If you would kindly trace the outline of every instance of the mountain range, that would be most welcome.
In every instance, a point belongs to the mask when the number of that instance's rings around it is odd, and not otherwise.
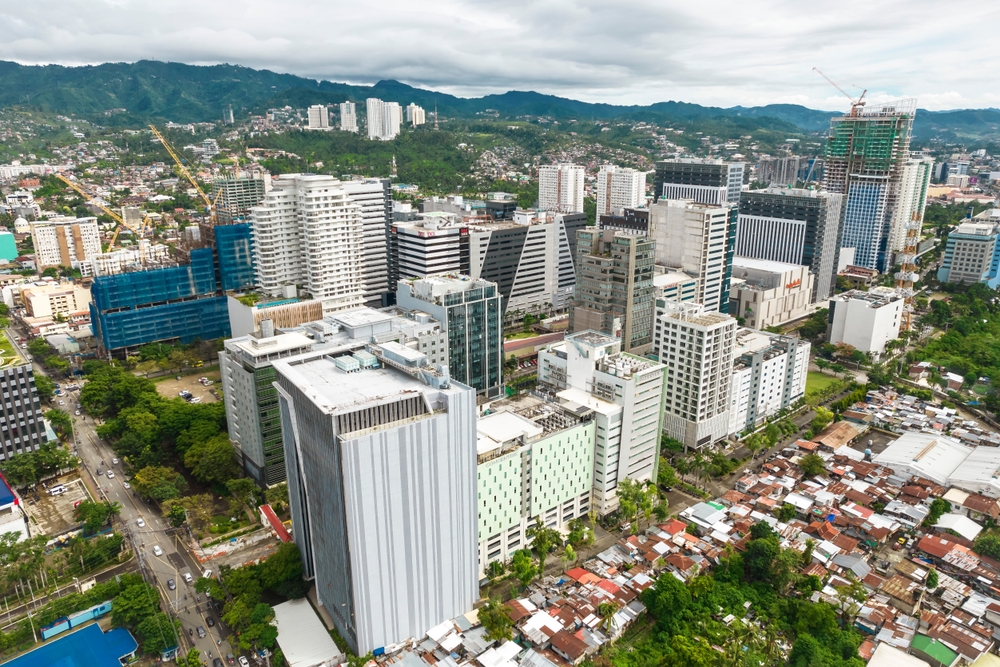
[[[197,66],[156,61],[72,67],[58,65],[28,66],[0,60],[0,107],[22,106],[50,112],[100,118],[99,122],[121,124],[149,120],[169,120],[182,123],[220,120],[224,106],[232,105],[236,118],[286,104],[299,107],[375,97],[404,104],[415,103],[430,111],[436,106],[442,116],[468,118],[492,110],[503,116],[548,116],[556,119],[603,120],[626,119],[665,123],[720,119],[738,120],[750,130],[755,126],[788,132],[825,133],[832,117],[840,114],[789,104],[723,108],[673,101],[642,105],[616,105],[586,102],[528,91],[513,91],[476,98],[462,98],[389,80],[366,86],[321,81],[234,65]],[[920,140],[935,137],[949,141],[981,142],[1000,139],[1000,111],[992,109],[933,112],[918,110],[913,134]],[[124,107],[124,113],[105,117],[104,111]]]

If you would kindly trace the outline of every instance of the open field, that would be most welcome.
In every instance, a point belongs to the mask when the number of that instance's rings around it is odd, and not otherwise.
[[[839,381],[837,377],[813,371],[809,371],[807,376],[806,391],[806,395],[822,390]]]
[[[177,398],[180,391],[185,389],[189,391],[196,397],[200,397],[203,403],[215,402],[219,400],[209,391],[212,389],[221,390],[220,373],[217,369],[195,373],[187,376],[181,376],[181,380],[177,380],[175,375],[162,378],[158,378],[156,385],[158,393],[167,398]],[[204,386],[197,380],[205,376],[216,383],[208,387]],[[197,370],[204,371],[204,369]]]

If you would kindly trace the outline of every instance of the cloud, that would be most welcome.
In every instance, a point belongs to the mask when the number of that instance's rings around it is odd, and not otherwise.
[[[1000,77],[987,44],[969,41],[970,27],[988,34],[1000,26],[1000,4],[955,0],[945,7],[930,0],[841,0],[837,3],[795,0],[693,2],[673,0],[383,0],[377,4],[335,0],[228,0],[152,2],[147,0],[47,0],[42,2],[10,3],[0,16],[7,30],[0,48],[0,58],[26,63],[94,64],[108,61],[167,60],[198,64],[233,63],[327,80],[367,83],[390,78],[463,96],[528,89],[597,102],[633,104],[677,100],[724,106],[794,103],[825,109],[847,109],[848,101],[811,69],[818,66],[854,96],[866,87],[872,101],[914,96],[925,109],[997,106]]]

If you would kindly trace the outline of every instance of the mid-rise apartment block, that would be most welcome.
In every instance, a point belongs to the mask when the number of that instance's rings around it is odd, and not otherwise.
[[[682,271],[660,266],[654,266],[654,299],[666,299],[675,301],[696,302],[699,294],[699,279]]]
[[[903,166],[900,181],[900,195],[893,216],[890,232],[889,244],[894,255],[905,251],[907,238],[907,224],[913,222],[922,222],[925,209],[933,164],[933,160],[929,158],[915,158],[907,161]],[[898,262],[894,256],[893,265]]]
[[[47,440],[43,411],[35,384],[32,365],[28,363],[0,368],[0,386],[5,396],[4,402],[0,403],[0,438],[2,442],[0,449],[0,461],[7,461],[19,454],[37,451]]]
[[[733,278],[730,293],[729,314],[744,320],[743,324],[748,327],[758,329],[781,325],[808,315],[812,298],[814,277],[807,266],[768,261],[737,256],[733,262]]]
[[[583,166],[566,163],[539,166],[539,209],[546,211],[553,211],[565,213],[583,212],[585,170]]]
[[[490,413],[477,421],[477,458],[480,577],[484,576],[490,562],[509,560],[515,551],[526,548],[531,543],[527,532],[535,526],[537,518],[547,527],[566,532],[572,520],[588,515],[591,505],[595,449],[596,423],[590,411],[575,410],[531,396],[522,396],[495,402],[490,405]]]
[[[469,247],[469,224],[453,213],[431,212],[421,214],[413,221],[394,221],[390,228],[389,241],[389,264],[388,268],[390,287],[401,279],[419,278],[442,273],[453,273],[469,274],[471,269]]]
[[[451,377],[469,386],[489,400],[503,395],[503,309],[499,292],[495,283],[458,274],[428,276],[421,279],[408,279],[397,282],[396,305],[409,310],[425,312],[442,324],[447,335],[448,365]]]
[[[343,131],[354,132],[358,132],[356,106],[354,102],[344,102],[339,104],[340,114],[340,129]]]
[[[412,103],[406,107],[406,122],[410,123],[413,127],[417,127],[426,123],[426,114],[424,108]]]
[[[624,350],[640,354],[649,349],[652,337],[654,257],[654,243],[646,237],[608,230],[586,229],[577,232],[576,280],[573,304],[569,313],[569,328],[571,332],[599,331],[619,339]]]
[[[366,99],[368,139],[390,140],[399,135],[402,115],[400,105],[395,102],[385,102],[375,97]]]
[[[883,354],[888,342],[898,338],[905,299],[893,288],[875,287],[868,291],[851,290],[835,296],[830,300],[829,309],[828,342],[835,345],[845,343],[863,352],[870,353],[876,358]]]
[[[68,320],[76,316],[83,316],[89,320],[89,308],[91,301],[91,295],[90,290],[72,282],[61,283],[55,282],[39,282],[25,285],[21,287],[21,301],[24,305],[28,317],[35,318],[63,318]]]
[[[646,173],[635,169],[619,167],[609,164],[601,166],[594,187],[594,191],[596,199],[596,213],[598,221],[605,215],[621,215],[625,209],[643,208],[646,204],[645,193]]]
[[[727,312],[728,308],[737,215],[736,208],[726,204],[706,204],[683,200],[662,199],[649,206],[649,237],[655,244],[655,265],[677,269],[697,277],[699,285],[695,300],[711,311]]]
[[[653,196],[654,201],[662,198],[671,199],[686,199],[705,204],[716,205],[727,203],[738,203],[743,184],[745,163],[729,163],[714,159],[681,159],[670,161],[659,161],[656,165]]]
[[[257,172],[235,178],[219,178],[214,181],[211,198],[215,205],[216,216],[218,223],[223,224],[246,221],[249,215],[250,209],[260,204],[271,184],[271,174]]]
[[[331,356],[322,352],[274,361],[295,542],[301,550],[306,578],[314,581],[318,599],[353,652],[359,655],[425,634],[428,629],[470,611],[478,597],[478,538],[476,459],[476,400],[474,390],[431,366],[424,355],[397,343],[369,344],[364,353]]]
[[[595,435],[592,501],[594,510],[603,516],[618,508],[617,487],[626,478],[639,482],[655,480],[657,476],[665,383],[665,368],[663,364],[621,351],[621,340],[595,331],[566,334],[564,341],[547,346],[538,352],[538,374],[539,388],[554,395],[567,411],[578,417],[593,419],[596,427]]]
[[[775,187],[762,190],[743,191],[740,197],[736,252],[737,256],[790,264],[807,265],[815,277],[812,299],[817,302],[828,298],[834,290],[838,265],[840,229],[843,195],[819,190],[782,188]]]
[[[653,352],[666,369],[663,429],[667,435],[683,443],[688,448],[702,449],[712,446],[730,433],[730,392],[737,321],[730,316],[706,310],[701,304],[658,300]]]
[[[802,158],[793,156],[791,157],[780,157],[760,158],[754,180],[769,186],[796,186],[802,163],[806,161]]]
[[[730,392],[731,400],[730,433],[740,433],[763,424],[766,419],[793,405],[804,396],[811,344],[799,338],[767,333],[747,328],[741,328],[736,331],[734,358]]]
[[[80,263],[91,260],[102,251],[99,227],[95,217],[76,218],[66,217],[58,217],[44,221],[34,222],[31,226],[32,239],[36,260],[36,267],[40,271],[46,268],[62,266],[78,268]]]
[[[388,305],[390,301],[390,293],[388,251],[388,239],[392,221],[392,192],[390,179],[369,178],[369,179],[345,181],[343,186],[350,199],[359,205],[361,210],[363,238],[362,279],[362,286],[365,305],[372,307],[380,307]]]
[[[307,127],[311,130],[330,130],[329,117],[329,111],[326,105],[317,104],[309,107],[307,111],[308,123]]]
[[[1000,209],[992,209],[984,214],[995,213],[996,222],[992,222],[983,214],[972,220],[966,220],[949,233],[942,262],[937,272],[937,279],[942,282],[971,284],[981,282],[995,289],[1000,283]]]
[[[364,215],[362,206],[355,201],[345,184],[331,176],[307,174],[290,174],[275,180],[260,205],[251,209],[251,222],[256,281],[261,290],[274,296],[286,294],[290,288],[296,287],[323,303],[324,313],[358,307],[365,303],[364,261],[365,253]]]

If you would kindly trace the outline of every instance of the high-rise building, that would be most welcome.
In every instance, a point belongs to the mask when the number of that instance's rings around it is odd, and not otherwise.
[[[751,328],[758,329],[781,325],[807,316],[812,299],[814,277],[806,266],[736,256],[733,261],[733,277],[727,313],[743,319],[745,325]]]
[[[762,190],[742,191],[740,198],[736,252],[738,256],[791,264],[808,265],[814,277],[813,301],[822,301],[832,294],[835,286],[840,245],[839,240],[843,195],[824,191],[775,187]]]
[[[368,139],[392,140],[399,134],[401,122],[401,106],[395,102],[385,102],[376,98],[367,98],[366,103],[367,111]]]
[[[277,394],[274,389],[274,361],[320,350],[333,356],[361,351],[375,336],[381,343],[392,340],[425,354],[431,366],[448,365],[446,336],[440,324],[425,313],[413,313],[399,309],[375,310],[361,307],[355,310],[338,312],[321,321],[310,322],[279,331],[271,320],[262,320],[259,332],[227,340],[224,351],[219,354],[221,379],[228,423],[228,433],[246,475],[263,488],[285,481],[286,476]]]
[[[736,230],[737,210],[728,204],[706,204],[684,200],[662,199],[650,205],[649,226],[649,238],[655,242],[655,265],[681,270],[699,279],[699,287],[695,300],[711,311],[728,312],[730,289]]]
[[[699,304],[658,300],[653,352],[666,367],[664,421],[663,430],[669,436],[683,443],[685,447],[699,449],[710,447],[730,433],[730,394],[736,326],[736,320],[728,315],[709,311]]]
[[[410,123],[414,127],[422,125],[426,123],[426,114],[424,108],[412,103],[406,107],[406,122]]]
[[[313,130],[326,130],[330,129],[329,120],[329,112],[326,105],[317,104],[309,107],[307,111],[308,117],[308,129]]]
[[[503,394],[503,310],[500,296],[495,283],[473,279],[465,275],[433,275],[425,278],[400,280],[397,285],[397,305],[412,311],[423,311],[442,323],[447,334],[448,348],[448,366],[451,377],[471,387],[487,398],[497,398]]]
[[[270,174],[257,172],[234,178],[217,178],[213,183],[211,198],[215,205],[216,216],[218,223],[223,224],[246,221],[250,208],[260,204],[266,192],[270,187]]]
[[[428,629],[470,611],[478,597],[476,435],[475,391],[429,365],[424,354],[390,341],[381,345],[370,343],[364,352],[334,357],[322,352],[274,362],[295,541],[301,550],[306,579],[314,580],[319,601],[332,617],[337,630],[356,654],[363,655],[379,648],[424,635]]]
[[[811,344],[799,338],[768,333],[741,327],[736,333],[733,370],[730,393],[731,398],[730,433],[739,433],[763,424],[764,420],[789,407],[804,396]]]
[[[32,364],[28,363],[0,368],[0,386],[5,396],[5,400],[0,406],[0,431],[3,445],[0,449],[0,461],[7,461],[19,454],[36,451],[47,441],[43,410],[36,390]]]
[[[544,314],[567,309],[573,297],[576,276],[574,263],[577,231],[586,228],[586,216],[582,213],[557,213],[517,209],[511,222],[504,221],[480,223],[473,220],[469,224],[470,276],[497,283],[506,315],[515,316],[527,313]]]
[[[672,161],[659,161],[656,165],[653,196],[654,201],[661,198],[672,199],[689,199],[699,203],[718,205],[726,203],[737,203],[742,189],[745,163],[728,163],[715,159],[681,159]]]
[[[36,267],[40,271],[46,268],[62,266],[78,268],[80,262],[91,260],[102,252],[99,228],[96,217],[77,218],[73,217],[56,217],[48,220],[35,222],[31,225],[32,240],[36,259]]]
[[[841,247],[856,249],[854,264],[884,272],[891,266],[891,251],[890,234],[903,194],[903,171],[909,160],[909,147],[916,104],[914,99],[861,108],[851,115],[832,118],[830,135],[825,149],[824,184],[828,191],[845,195]]]
[[[890,247],[894,254],[901,253],[905,250],[907,238],[907,224],[914,220],[922,221],[926,203],[931,174],[933,167],[933,160],[929,158],[909,159],[903,167],[900,186],[901,190],[897,205],[894,212],[890,234]],[[894,258],[891,263],[897,263]]]
[[[340,128],[342,131],[357,132],[358,130],[356,110],[356,106],[354,102],[347,101],[340,104]]]
[[[971,284],[981,282],[992,288],[996,288],[1000,282],[1000,209],[992,209],[998,214],[994,223],[985,218],[965,221],[949,233],[942,263],[937,272],[937,279],[942,282]]]
[[[571,332],[595,330],[620,339],[623,350],[640,354],[649,348],[652,337],[654,254],[654,243],[645,237],[608,230],[585,229],[577,232],[576,279],[573,303],[569,313],[569,328]]]
[[[234,124],[234,117],[231,103],[223,109],[223,123],[229,125]]]
[[[546,211],[554,211],[566,213],[583,212],[585,170],[583,166],[566,163],[539,166],[539,209]]]
[[[803,160],[801,157],[782,157],[760,158],[754,180],[769,186],[792,186],[796,185]]]
[[[488,563],[509,560],[515,551],[525,548],[531,541],[528,534],[537,517],[545,527],[568,532],[570,521],[587,515],[590,509],[593,484],[596,424],[592,414],[526,395],[490,403],[490,413],[477,421],[477,458],[480,576],[485,578]]]
[[[566,335],[564,341],[549,345],[538,352],[538,372],[539,388],[554,394],[567,410],[580,417],[592,417],[596,425],[593,477],[593,507],[602,516],[614,511],[619,505],[617,490],[619,483],[626,478],[639,482],[657,480],[660,434],[662,424],[665,368],[663,364],[621,351],[621,340],[595,331],[584,331]]]
[[[904,299],[894,288],[876,287],[868,291],[852,290],[833,296],[829,304],[828,342],[835,345],[842,343],[849,345],[860,351],[872,354],[876,359],[883,353],[888,342],[897,338],[899,334],[904,306]]]
[[[469,226],[454,214],[439,212],[422,213],[415,221],[394,221],[390,229],[389,242],[389,283],[391,287],[399,280],[409,278],[420,278],[441,273],[458,273],[468,275],[470,271],[469,254]]]
[[[370,178],[361,180],[345,181],[343,186],[349,197],[361,207],[364,240],[363,269],[363,288],[365,304],[371,307],[379,307],[390,305],[390,284],[388,278],[388,239],[392,222],[392,196],[391,181],[387,179]]]
[[[258,288],[270,294],[279,296],[295,285],[322,302],[326,313],[362,306],[365,300],[364,275],[364,219],[361,206],[353,200],[344,183],[330,176],[307,174],[289,174],[275,180],[260,205],[251,209],[254,260]]]
[[[635,169],[618,167],[614,165],[607,164],[600,167],[594,187],[596,198],[596,213],[598,221],[605,215],[621,215],[625,209],[631,209],[642,208],[646,206],[645,194],[646,173]]]

